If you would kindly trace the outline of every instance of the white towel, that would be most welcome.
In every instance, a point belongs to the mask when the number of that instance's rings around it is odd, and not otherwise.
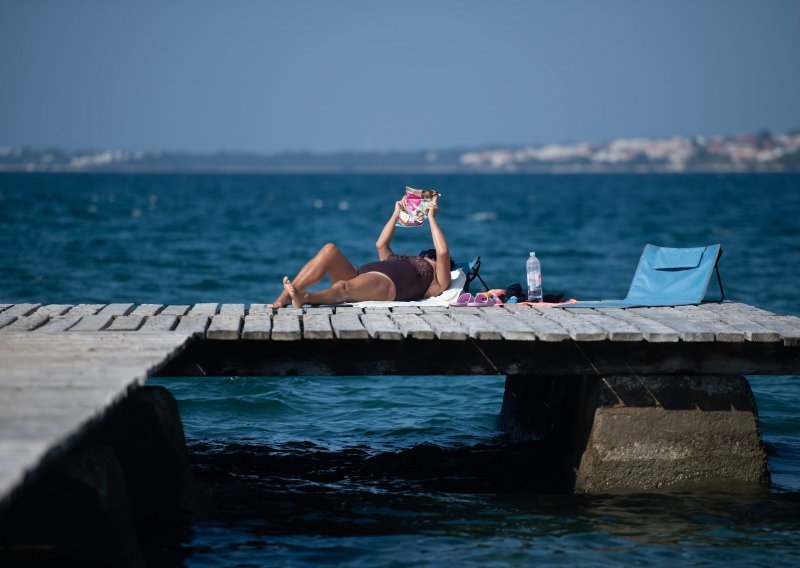
[[[460,268],[451,272],[451,283],[449,288],[437,296],[415,301],[369,301],[355,302],[349,305],[360,308],[367,307],[385,307],[410,306],[448,306],[450,302],[456,300],[460,294],[466,280],[466,276]]]

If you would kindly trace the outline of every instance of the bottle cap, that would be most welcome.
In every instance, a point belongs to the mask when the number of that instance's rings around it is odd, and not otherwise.
[[[535,256],[535,252],[531,251],[530,254],[530,256]]]

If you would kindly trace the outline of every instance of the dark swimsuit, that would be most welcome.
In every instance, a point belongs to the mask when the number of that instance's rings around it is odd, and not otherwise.
[[[395,300],[404,301],[422,299],[430,286],[434,276],[434,270],[431,264],[421,257],[392,254],[384,260],[365,264],[359,268],[358,273],[363,274],[369,272],[378,272],[385,275],[394,283],[396,291]]]

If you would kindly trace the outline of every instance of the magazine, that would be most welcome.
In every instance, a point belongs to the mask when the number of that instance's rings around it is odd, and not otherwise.
[[[427,189],[417,189],[406,187],[405,206],[401,211],[395,226],[402,227],[418,227],[422,225],[427,218],[430,206],[434,198],[442,195],[435,190]]]

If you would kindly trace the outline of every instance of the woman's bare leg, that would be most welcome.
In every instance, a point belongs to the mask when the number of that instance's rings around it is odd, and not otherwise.
[[[334,243],[328,243],[320,249],[314,257],[306,263],[291,282],[296,288],[303,290],[323,280],[327,273],[332,284],[342,280],[349,280],[358,276],[358,270]],[[284,290],[269,307],[284,307],[292,301],[288,292]]]
[[[330,288],[317,292],[307,292],[288,279],[284,277],[284,286],[286,294],[290,296],[293,306],[301,307],[305,304],[317,305],[373,300],[382,301],[393,300],[396,295],[396,290],[392,280],[380,273],[369,272],[357,276],[353,279],[336,281]]]

